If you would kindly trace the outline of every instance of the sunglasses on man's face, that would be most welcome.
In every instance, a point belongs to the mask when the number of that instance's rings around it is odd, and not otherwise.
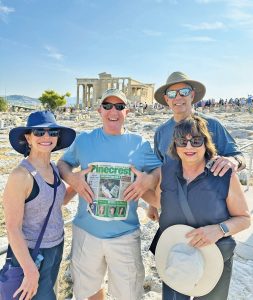
[[[33,135],[37,137],[41,137],[45,135],[46,131],[50,137],[59,137],[60,130],[54,129],[33,129],[32,131]]]
[[[174,90],[167,90],[166,92],[166,96],[167,94],[168,98],[172,99],[176,98],[177,94],[178,94],[183,97],[185,97],[189,95],[190,95],[190,94],[192,90],[191,88],[180,88],[182,89]]]
[[[116,104],[104,102],[104,103],[101,104],[102,107],[106,110],[111,110],[114,106],[116,110],[121,111],[125,109],[126,105],[127,104],[121,103],[116,103]]]
[[[183,138],[176,138],[174,141],[176,146],[179,147],[186,147],[189,141],[192,147],[199,147],[203,145],[204,141],[204,137],[202,136],[197,136],[195,137],[190,138],[192,139],[188,139],[181,137]]]

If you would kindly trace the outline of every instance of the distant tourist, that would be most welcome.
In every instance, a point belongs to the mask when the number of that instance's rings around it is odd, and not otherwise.
[[[76,134],[74,130],[57,124],[54,115],[49,111],[38,111],[30,114],[25,127],[17,127],[12,129],[9,134],[10,143],[14,149],[26,157],[10,174],[4,191],[3,200],[6,225],[9,243],[9,250],[12,266],[22,266],[24,274],[24,279],[19,289],[15,292],[15,296],[20,294],[19,299],[56,300],[54,289],[62,257],[64,233],[64,226],[61,208],[63,203],[67,203],[75,193],[71,187],[66,190],[64,183],[60,179],[57,167],[50,160],[51,156],[51,152],[69,147],[75,138]],[[57,189],[55,200],[42,241],[40,245],[39,255],[33,259],[32,257],[33,251],[49,210],[53,202],[55,188]]]

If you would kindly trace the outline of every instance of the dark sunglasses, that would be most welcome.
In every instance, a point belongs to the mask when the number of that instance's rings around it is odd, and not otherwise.
[[[186,147],[188,143],[188,141],[189,141],[192,147],[199,147],[203,145],[204,141],[204,137],[202,136],[197,136],[195,137],[190,138],[192,139],[180,138],[175,138],[174,142],[177,147]]]
[[[114,103],[107,103],[105,102],[100,105],[106,110],[111,110],[114,106],[116,110],[121,111],[125,109],[126,105],[127,104],[121,103],[112,104]]]
[[[189,95],[191,93],[192,89],[190,88],[180,88],[182,89],[174,90],[167,90],[166,92],[166,96],[167,94],[168,98],[172,99],[176,98],[177,94],[179,94],[181,96],[185,97]]]
[[[60,130],[56,129],[33,129],[32,131],[33,135],[37,137],[41,137],[45,135],[46,131],[50,137],[59,137]]]

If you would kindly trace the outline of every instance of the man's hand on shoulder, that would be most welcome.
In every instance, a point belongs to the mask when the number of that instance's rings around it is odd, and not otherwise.
[[[232,169],[233,172],[237,172],[238,170],[239,163],[237,159],[236,159],[232,156],[228,157],[222,156],[217,156],[214,158],[215,162],[211,168],[211,173],[212,171],[215,176],[219,176],[221,177],[230,169]]]

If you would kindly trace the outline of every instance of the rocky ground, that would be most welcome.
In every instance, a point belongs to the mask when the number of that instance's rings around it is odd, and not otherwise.
[[[21,112],[16,113],[1,113],[0,119],[4,120],[5,127],[0,129],[0,227],[0,244],[6,241],[6,232],[4,226],[4,220],[1,202],[2,193],[9,173],[16,164],[20,161],[22,157],[10,148],[8,141],[8,132],[11,127],[24,125],[27,113]],[[157,274],[152,254],[148,252],[148,248],[158,224],[147,219],[144,208],[141,206],[138,210],[142,226],[142,252],[146,273],[144,286],[145,292],[143,299],[153,299],[157,300],[161,299],[161,282]],[[229,300],[253,300],[253,261],[236,256],[234,264],[233,274],[229,296]],[[247,112],[226,112],[217,110],[209,113],[219,118],[225,125],[240,146],[243,147],[253,140],[253,115]],[[140,133],[153,144],[153,137],[156,127],[167,120],[169,111],[165,109],[158,111],[149,110],[143,113],[139,112],[132,112],[128,116],[126,127],[131,131]],[[101,125],[97,112],[91,112],[87,113],[79,113],[73,114],[67,113],[56,116],[60,124],[72,127],[79,132],[83,130],[88,130]],[[66,226],[66,239],[64,257],[59,278],[58,290],[61,300],[72,298],[71,281],[68,267],[71,243],[71,225]],[[65,219],[69,219],[74,213],[77,201],[73,200],[64,210]],[[249,147],[243,150],[245,156],[249,159],[251,148]],[[61,153],[53,153],[53,160],[57,161]],[[108,296],[108,300],[113,299]]]

